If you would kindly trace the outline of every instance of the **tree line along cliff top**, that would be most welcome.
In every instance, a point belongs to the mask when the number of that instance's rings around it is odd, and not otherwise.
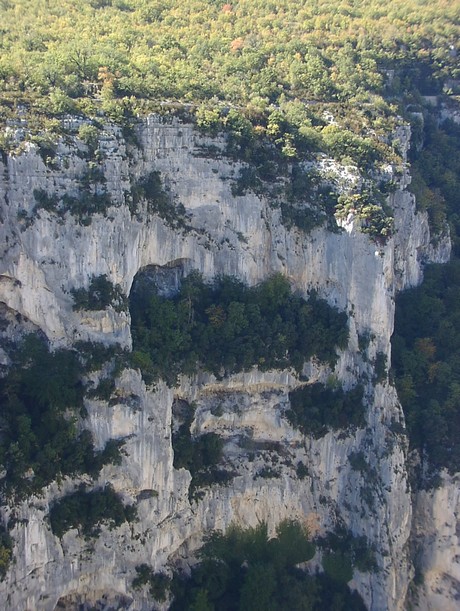
[[[170,0],[83,0],[77,3],[66,0],[3,0],[0,4],[0,121],[13,117],[25,108],[39,115],[72,112],[92,114],[94,100],[102,100],[107,114],[120,118],[129,110],[148,110],[152,101],[175,101],[203,104],[234,103],[254,115],[271,104],[278,105],[290,101],[382,103],[380,96],[403,96],[416,89],[423,94],[436,94],[457,79],[460,73],[455,46],[458,40],[458,3],[444,0],[353,0],[345,1],[241,0],[230,4],[220,0],[193,0],[187,3]]]

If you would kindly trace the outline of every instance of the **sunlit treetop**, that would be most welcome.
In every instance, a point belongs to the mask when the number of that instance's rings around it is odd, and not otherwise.
[[[1,0],[0,6],[0,90],[6,102],[22,100],[41,104],[52,112],[67,111],[81,100],[102,95],[107,100],[133,97],[138,100],[174,100],[193,102],[215,99],[245,106],[249,104],[277,104],[281,98],[323,101],[343,101],[388,92],[388,69],[397,69],[392,85],[395,94],[403,92],[415,84],[422,93],[438,93],[447,79],[458,77],[459,69],[455,46],[458,42],[460,5],[448,0],[352,0],[341,2],[334,0],[243,0],[228,3],[218,0],[79,0]]]

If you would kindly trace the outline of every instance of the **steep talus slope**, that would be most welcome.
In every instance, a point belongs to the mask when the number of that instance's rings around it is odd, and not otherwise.
[[[231,185],[241,166],[223,155],[225,140],[204,138],[189,125],[162,121],[152,115],[139,129],[140,149],[127,150],[120,131],[107,126],[100,140],[105,191],[112,202],[104,214],[95,214],[85,223],[71,215],[36,207],[37,191],[52,195],[73,194],[91,162],[84,158],[85,147],[74,140],[60,143],[53,164],[46,165],[33,145],[1,166],[1,239],[0,302],[46,334],[53,345],[70,345],[81,339],[131,347],[129,312],[112,308],[96,311],[73,311],[72,289],[89,286],[91,279],[104,274],[128,296],[137,273],[153,266],[177,267],[182,275],[196,269],[209,279],[221,274],[234,275],[251,286],[279,271],[290,279],[292,287],[305,296],[310,288],[349,316],[350,341],[334,369],[309,362],[303,372],[311,382],[329,380],[332,373],[347,388],[364,379],[367,412],[365,429],[329,432],[321,438],[305,437],[290,426],[285,416],[289,401],[288,392],[302,383],[292,372],[244,372],[219,380],[210,374],[183,377],[174,389],[160,382],[153,390],[146,387],[138,371],[126,368],[116,380],[115,400],[109,402],[87,398],[88,423],[99,448],[110,438],[125,439],[122,466],[104,466],[98,482],[111,481],[127,502],[136,502],[139,520],[112,530],[103,525],[100,538],[88,541],[72,529],[59,539],[51,533],[47,518],[50,502],[75,488],[71,480],[49,485],[42,495],[4,510],[6,517],[14,517],[15,560],[0,588],[7,609],[54,609],[59,599],[71,606],[78,601],[94,601],[105,595],[116,608],[147,609],[153,604],[131,587],[135,566],[144,563],[159,571],[168,560],[186,558],[200,543],[206,531],[225,528],[232,522],[253,526],[264,519],[271,530],[286,517],[305,520],[313,533],[326,532],[342,521],[355,535],[365,535],[377,551],[378,570],[366,573],[355,571],[351,586],[358,589],[370,609],[402,609],[412,569],[407,547],[411,526],[411,503],[406,464],[406,437],[401,433],[402,413],[395,391],[385,375],[376,383],[373,369],[378,352],[388,356],[393,325],[395,291],[420,282],[422,262],[432,259],[444,262],[449,256],[448,240],[432,248],[426,215],[415,212],[413,197],[405,191],[406,175],[392,196],[396,232],[386,243],[377,244],[359,230],[359,221],[349,218],[342,232],[333,233],[321,227],[308,234],[282,226],[280,209],[250,191],[243,196],[232,195]],[[173,467],[172,431],[174,406],[180,400],[195,405],[192,433],[217,432],[224,440],[224,467],[233,474],[229,483],[202,487],[198,495],[189,495],[190,473]],[[133,187],[158,171],[176,210],[181,203],[187,212],[179,222],[149,212],[144,202],[137,202]],[[365,465],[358,469],[348,457],[359,453]],[[307,467],[307,475],[301,480],[295,470],[300,461]],[[365,351],[359,348],[359,337],[369,338]]]

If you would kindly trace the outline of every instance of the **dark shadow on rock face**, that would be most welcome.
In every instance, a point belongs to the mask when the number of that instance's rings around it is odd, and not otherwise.
[[[53,611],[121,611],[129,609],[133,603],[133,599],[121,593],[112,591],[110,592],[86,592],[82,593],[77,591],[73,591],[59,599]]]
[[[164,265],[149,265],[139,270],[134,279],[131,291],[131,296],[141,292],[148,295],[154,294],[163,297],[169,298],[173,296],[179,291],[182,280],[187,274],[191,268],[189,259],[182,258],[174,260]]]

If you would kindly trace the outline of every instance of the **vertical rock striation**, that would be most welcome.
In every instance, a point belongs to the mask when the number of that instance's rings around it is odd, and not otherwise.
[[[280,209],[254,194],[232,196],[231,184],[242,165],[224,157],[225,138],[209,139],[197,133],[192,126],[151,116],[139,128],[140,149],[128,152],[119,129],[106,127],[100,139],[105,190],[112,202],[104,214],[93,214],[89,223],[79,223],[74,215],[36,208],[38,191],[53,196],[76,195],[76,185],[88,169],[84,148],[77,140],[59,143],[55,165],[47,167],[32,145],[1,167],[0,301],[46,334],[53,346],[70,345],[80,339],[131,347],[129,312],[108,308],[98,311],[73,311],[72,288],[88,287],[93,277],[104,274],[128,296],[137,273],[152,266],[179,267],[184,274],[197,269],[206,278],[228,273],[253,286],[278,271],[288,277],[294,289],[305,295],[311,289],[349,315],[350,341],[334,370],[310,362],[304,370],[310,381],[326,381],[332,373],[348,388],[365,378],[366,427],[357,431],[331,432],[319,439],[305,437],[291,427],[285,416],[289,391],[301,383],[291,372],[244,372],[219,381],[209,374],[183,378],[174,390],[161,383],[154,390],[146,388],[138,372],[126,369],[116,380],[115,403],[87,399],[89,427],[99,448],[110,438],[125,440],[122,466],[104,466],[98,482],[111,481],[126,501],[137,504],[139,521],[110,530],[103,525],[100,538],[88,542],[71,529],[60,540],[52,534],[46,516],[53,501],[76,487],[70,480],[48,486],[42,496],[3,509],[5,518],[14,517],[15,560],[0,588],[6,609],[54,609],[59,600],[69,608],[104,597],[116,608],[151,609],[145,593],[131,589],[136,565],[145,563],[160,571],[171,560],[187,559],[210,529],[225,529],[232,521],[249,527],[266,520],[271,531],[286,517],[304,520],[314,534],[328,531],[341,521],[356,535],[365,535],[377,551],[378,571],[355,574],[351,586],[357,588],[371,610],[402,609],[412,572],[408,549],[412,512],[406,464],[407,441],[403,432],[403,416],[395,391],[386,378],[373,383],[375,358],[382,352],[389,363],[395,291],[421,282],[422,264],[429,260],[445,261],[449,255],[448,238],[432,247],[426,215],[416,212],[414,198],[405,189],[408,177],[404,175],[391,199],[395,217],[395,236],[379,246],[359,231],[359,222],[351,219],[338,234],[319,227],[309,234],[282,226]],[[216,432],[224,439],[224,466],[234,475],[228,484],[205,487],[200,495],[189,499],[190,473],[183,469],[174,469],[171,431],[175,398],[195,403],[193,433]],[[149,213],[142,201],[133,209],[133,187],[154,172],[159,172],[173,202],[186,208],[185,228]],[[436,525],[439,499],[432,497],[424,509],[416,508],[419,523]],[[359,452],[365,460],[366,470],[353,468],[348,457]],[[300,480],[295,472],[299,461],[307,467],[308,475]],[[361,337],[369,338],[366,356],[358,346]],[[260,475],[267,464],[273,469],[270,478]],[[407,147],[408,131],[401,132],[400,141]]]

